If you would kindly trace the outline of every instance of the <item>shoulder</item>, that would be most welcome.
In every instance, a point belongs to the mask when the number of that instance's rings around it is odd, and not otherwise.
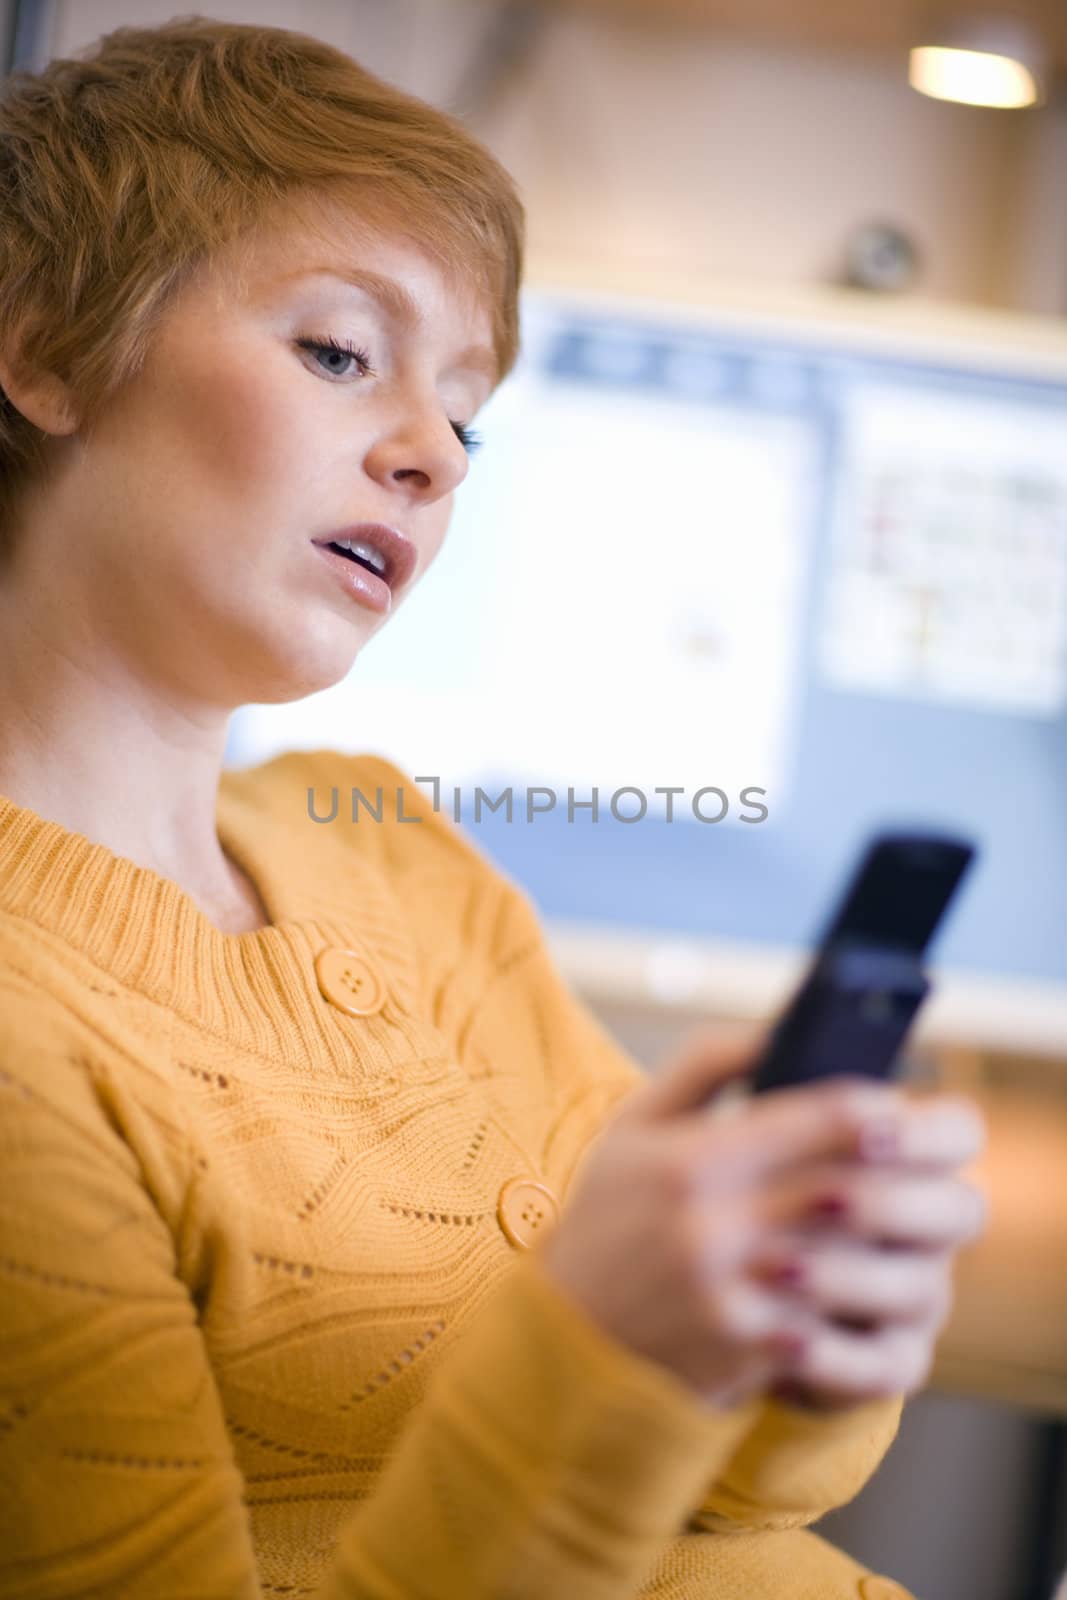
[[[452,791],[435,776],[414,775],[378,752],[345,753],[328,747],[305,751],[290,751],[257,770],[279,788],[300,792],[304,823],[313,815],[321,820],[320,831],[339,843],[340,849],[355,849],[376,862],[396,893],[412,911],[420,907],[436,929],[441,919],[462,922],[464,936],[504,960],[541,937],[542,930],[534,902],[526,890],[450,815]]]
[[[84,1035],[85,1029],[63,986],[63,975],[67,971],[60,954],[52,949],[50,941],[19,919],[0,913],[0,1058],[20,1047],[73,1048]]]
[[[338,821],[375,837],[384,856],[397,867],[416,862],[421,869],[436,864],[487,876],[505,876],[491,858],[448,813],[449,793],[435,776],[415,776],[377,752],[364,752],[346,755],[329,748],[303,753],[298,760],[315,792],[315,802],[323,815],[336,805]]]
[[[34,1107],[61,1115],[68,1122],[99,1129],[104,1125],[91,1065],[98,1052],[98,1041],[76,1010],[52,985],[46,972],[37,971],[14,951],[8,918],[0,918],[0,1086],[6,1106]]]
[[[324,832],[335,824],[359,829],[366,843],[381,842],[395,852],[402,843],[420,843],[425,847],[469,856],[474,848],[435,807],[422,786],[431,781],[416,778],[376,752],[345,752],[332,748],[292,749],[252,767],[226,769],[221,784],[226,796],[280,816],[319,823]]]
[[[116,1110],[119,1100],[134,1100],[172,1119],[176,1091],[165,1027],[161,1027],[153,1003],[133,991],[121,988],[74,953],[27,929],[23,921],[0,914],[0,1078],[7,1095],[35,1104],[83,1127],[112,1132],[120,1119]]]
[[[450,814],[451,792],[436,776],[414,775],[378,752],[343,752],[333,748],[287,751],[254,767],[226,770],[223,781],[228,793],[280,813],[319,824],[323,834],[358,842],[363,852],[380,858],[396,871],[446,871],[511,886],[521,893],[514,881]]]

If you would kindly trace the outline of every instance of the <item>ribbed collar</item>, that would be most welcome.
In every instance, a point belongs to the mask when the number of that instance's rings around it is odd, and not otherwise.
[[[27,920],[86,958],[98,971],[213,1032],[269,1054],[306,1017],[309,998],[320,1006],[314,971],[314,957],[329,944],[362,950],[389,970],[390,985],[399,1000],[410,1003],[410,938],[378,862],[370,830],[311,823],[305,808],[309,774],[300,752],[290,752],[256,768],[222,772],[216,810],[217,833],[225,850],[252,879],[272,920],[267,927],[233,935],[221,931],[176,883],[0,795],[0,911]]]

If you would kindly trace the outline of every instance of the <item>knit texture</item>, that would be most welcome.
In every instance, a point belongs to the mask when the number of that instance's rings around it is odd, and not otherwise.
[[[272,924],[242,935],[224,934],[176,884],[0,795],[0,1597],[22,1600],[244,1600],[279,1595],[327,1600],[756,1600],[854,1600],[867,1571],[806,1526],[853,1497],[876,1468],[899,1427],[899,1396],[824,1416],[769,1399],[720,1410],[601,1330],[549,1277],[538,1250],[511,1241],[497,1213],[501,1187],[517,1176],[547,1185],[563,1207],[584,1153],[643,1074],[554,970],[532,901],[402,771],[379,756],[298,751],[222,777],[216,818],[222,846],[256,884]],[[321,990],[315,960],[327,948],[356,952],[385,980],[385,1003],[372,1015],[348,1016]]]

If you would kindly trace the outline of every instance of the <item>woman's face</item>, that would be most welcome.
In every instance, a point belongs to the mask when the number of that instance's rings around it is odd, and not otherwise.
[[[388,616],[350,597],[314,542],[360,522],[388,523],[410,538],[418,557],[412,576],[391,602],[394,611],[440,550],[469,457],[453,425],[469,424],[492,390],[491,320],[486,305],[470,303],[428,257],[400,240],[340,226],[327,247],[294,232],[268,237],[242,258],[244,285],[236,286],[226,259],[208,266],[167,312],[143,371],[112,401],[89,438],[63,438],[56,475],[17,548],[33,593],[46,583],[68,639],[100,644],[138,675],[147,674],[176,695],[227,710],[244,703],[289,701],[337,683]],[[417,323],[324,269],[375,273],[410,296]],[[320,339],[353,345],[367,363],[305,343]]]

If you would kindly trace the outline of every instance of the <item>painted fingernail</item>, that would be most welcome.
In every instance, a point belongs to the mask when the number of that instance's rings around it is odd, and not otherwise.
[[[876,1121],[865,1125],[861,1128],[859,1138],[859,1149],[861,1157],[865,1159],[882,1160],[898,1155],[902,1146],[900,1130],[894,1123],[887,1121]]]
[[[777,1264],[773,1269],[771,1275],[774,1282],[785,1285],[798,1286],[804,1283],[807,1278],[807,1272],[805,1266],[797,1261],[791,1260]]]
[[[843,1196],[833,1194],[820,1197],[814,1204],[813,1209],[817,1215],[828,1217],[842,1217],[847,1210],[847,1202]]]
[[[803,1383],[795,1380],[783,1379],[772,1385],[771,1394],[784,1402],[795,1406],[803,1403],[807,1396],[807,1392]]]

